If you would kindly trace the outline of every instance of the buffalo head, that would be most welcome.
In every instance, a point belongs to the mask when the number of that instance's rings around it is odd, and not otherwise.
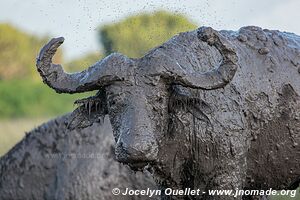
[[[163,45],[152,50],[142,58],[138,59],[132,59],[118,53],[113,53],[82,72],[69,74],[64,71],[60,65],[52,64],[52,58],[58,48],[63,42],[65,38],[55,38],[43,47],[37,59],[37,68],[45,83],[59,93],[77,93],[95,90],[99,90],[99,93],[93,98],[102,106],[104,114],[108,114],[112,125],[116,143],[116,147],[115,151],[117,160],[127,164],[136,169],[140,169],[149,164],[154,164],[159,161],[157,157],[160,152],[161,145],[170,130],[170,102],[176,102],[173,99],[181,95],[171,95],[176,93],[177,86],[202,90],[212,90],[224,87],[234,76],[237,69],[237,56],[235,51],[231,44],[219,33],[211,28],[203,27],[197,30],[195,44],[201,44],[221,58],[217,66],[202,66],[203,62],[199,62],[200,58],[210,55],[195,55],[191,48],[199,48],[196,46],[192,47],[176,44],[182,35],[176,36],[168,42]],[[181,53],[176,52],[176,45],[180,45],[183,50]],[[88,109],[96,111],[98,105],[94,104]],[[206,62],[209,65],[212,62]],[[197,66],[197,62],[201,64]]]

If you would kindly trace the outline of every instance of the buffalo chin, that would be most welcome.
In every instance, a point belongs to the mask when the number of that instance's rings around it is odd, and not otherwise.
[[[144,171],[144,169],[149,169],[151,165],[152,161],[150,161],[139,159],[125,159],[127,158],[117,156],[116,158],[118,162],[120,162],[127,165],[132,169],[130,170],[137,171]]]
[[[130,168],[131,170],[136,171],[144,171],[145,167],[149,165],[149,163],[147,162],[133,162],[131,163],[124,163],[127,164]]]

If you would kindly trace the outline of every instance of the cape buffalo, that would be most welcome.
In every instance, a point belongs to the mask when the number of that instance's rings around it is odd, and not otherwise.
[[[97,95],[80,103],[85,104],[89,113],[103,112],[109,115],[116,143],[115,155],[118,161],[128,164],[132,169],[139,170],[146,166],[163,188],[183,189],[190,188],[206,191],[210,189],[294,189],[299,185],[300,173],[300,37],[295,34],[252,27],[242,27],[239,31],[217,31],[207,27],[202,27],[194,31],[181,33],[160,46],[153,49],[140,59],[129,58],[119,53],[113,53],[82,72],[70,74],[64,72],[61,65],[53,64],[51,60],[57,49],[63,42],[64,38],[55,38],[43,47],[37,59],[37,68],[44,82],[59,93],[74,93],[99,90]],[[213,196],[204,193],[198,196],[166,196],[162,198],[205,199],[242,199],[253,198],[248,196]]]

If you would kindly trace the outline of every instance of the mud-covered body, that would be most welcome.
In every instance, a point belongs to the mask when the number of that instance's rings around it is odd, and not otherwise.
[[[300,37],[293,34],[266,30],[256,27],[243,27],[238,32],[228,31],[217,31],[207,27],[202,27],[194,31],[179,34],[160,46],[152,50],[140,59],[132,59],[120,54],[112,54],[82,72],[71,74],[65,73],[60,65],[52,64],[51,59],[59,45],[63,42],[63,38],[55,38],[43,47],[37,60],[37,68],[45,83],[58,92],[71,93],[99,90],[98,94],[93,98],[100,101],[102,106],[101,111],[109,115],[116,143],[115,155],[118,161],[128,164],[132,169],[140,170],[147,166],[162,188],[191,188],[203,190],[214,189],[281,189],[298,187],[300,177],[300,138],[299,134],[300,92]],[[182,197],[185,199],[233,199],[233,196],[211,196],[205,195],[194,197]],[[97,104],[87,102],[90,112],[98,113]],[[171,197],[176,199],[181,197]]]
[[[161,150],[158,157],[164,167],[158,171],[157,176],[174,186],[183,188],[188,187],[204,189],[219,188],[233,188],[272,189],[296,188],[300,180],[300,45],[300,37],[294,34],[275,31],[263,30],[257,27],[244,27],[237,32],[227,31],[221,31],[221,34],[227,38],[237,51],[238,59],[238,68],[234,77],[224,88],[206,91],[177,86],[176,98],[181,95],[181,101],[170,103],[169,108],[171,122],[168,128],[169,133],[159,146]],[[197,30],[176,36],[149,54],[162,54],[162,59],[171,58],[188,70],[192,69],[204,72],[209,69],[202,66],[216,66],[222,58],[216,49],[197,39]],[[200,99],[200,103],[193,103],[189,98]]]
[[[114,157],[114,144],[110,125],[107,119],[103,123],[95,122],[84,128],[73,130],[69,130],[68,126],[69,122],[73,120],[74,116],[66,114],[41,125],[27,134],[27,136],[4,156],[0,160],[0,200],[38,200],[42,199],[49,200],[77,200],[81,199],[94,200],[108,200],[115,199],[126,200],[133,199],[131,196],[116,196],[112,194],[112,189],[117,188],[124,192],[126,188],[132,188],[143,189],[148,187],[152,189],[156,189],[154,181],[149,174],[135,173],[125,166],[117,162]],[[75,118],[80,118],[87,113],[83,112],[81,114],[77,114]],[[135,197],[134,199],[150,199],[146,197]],[[158,199],[157,195],[151,199]]]

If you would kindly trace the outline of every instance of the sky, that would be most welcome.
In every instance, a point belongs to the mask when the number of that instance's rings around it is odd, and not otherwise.
[[[0,23],[11,23],[17,27],[29,33],[39,35],[47,35],[50,37],[57,37],[62,36],[66,38],[63,47],[66,60],[77,58],[89,52],[102,50],[98,41],[97,30],[99,26],[108,23],[117,22],[125,17],[142,12],[151,12],[162,9],[186,15],[192,21],[200,26],[210,26],[218,30],[224,29],[237,30],[242,26],[253,25],[260,26],[263,28],[273,29],[295,33],[300,35],[300,27],[299,23],[300,17],[300,0],[147,0],[76,0],[0,0]]]

